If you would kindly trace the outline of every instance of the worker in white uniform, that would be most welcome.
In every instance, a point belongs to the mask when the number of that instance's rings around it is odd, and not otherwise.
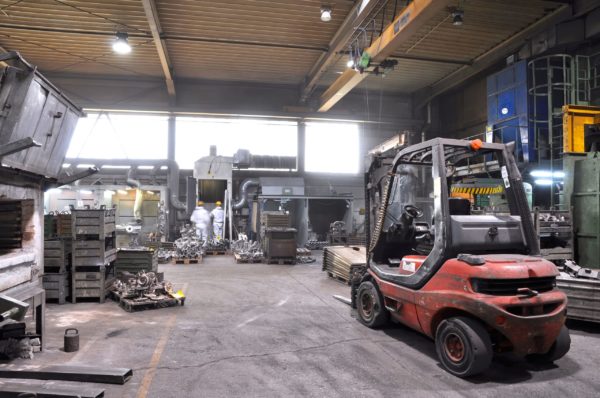
[[[194,223],[198,237],[205,244],[207,243],[209,231],[210,219],[211,218],[210,214],[204,207],[204,202],[198,200],[197,206],[193,212],[191,216],[190,221]]]
[[[213,224],[213,237],[216,241],[220,241],[223,239],[224,223],[224,211],[222,207],[221,208],[222,203],[220,201],[216,201],[216,206],[211,212],[211,216]]]

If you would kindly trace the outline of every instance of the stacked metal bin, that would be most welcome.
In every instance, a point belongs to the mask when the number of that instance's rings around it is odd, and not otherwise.
[[[62,213],[56,215],[56,237],[63,239],[72,239],[72,221],[71,214]]]
[[[296,260],[296,248],[297,250],[296,238],[297,230],[293,228],[283,228],[275,227],[265,229],[265,234],[263,242],[264,250],[267,263],[280,262],[295,264]]]
[[[147,248],[135,248],[119,249],[117,253],[117,258],[115,264],[115,273],[117,274],[127,272],[135,274],[141,271],[152,272],[157,272],[158,268],[158,251],[151,248]]]
[[[44,265],[43,286],[46,292],[46,301],[55,300],[60,304],[64,304],[71,295],[71,261],[72,243],[71,239],[57,240],[48,240],[44,242]]]
[[[115,246],[116,240],[115,209],[107,209],[103,207],[99,209],[73,209],[71,214],[72,222],[73,250],[72,291],[72,302],[76,303],[78,299],[97,299],[101,304],[105,300],[108,290],[114,279],[114,262],[116,258],[117,250]]]
[[[267,263],[278,262],[295,263],[296,259],[296,247],[297,249],[296,238],[297,230],[290,227],[291,223],[290,215],[283,212],[273,211],[265,211],[261,213],[261,232],[262,244]]]

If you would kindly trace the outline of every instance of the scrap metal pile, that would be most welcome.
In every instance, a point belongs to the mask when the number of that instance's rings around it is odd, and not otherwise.
[[[227,251],[228,249],[228,241],[226,240],[221,240],[211,239],[213,240],[209,240],[205,246],[205,251]]]
[[[112,288],[114,295],[122,308],[130,312],[140,310],[170,307],[184,304],[185,297],[181,291],[174,293],[172,283],[165,281],[160,281],[156,273],[142,271],[136,274],[125,274],[122,278],[115,281]]]
[[[308,240],[305,245],[305,249],[306,248],[310,250],[322,250],[326,247],[330,245],[328,241]]]
[[[307,264],[316,262],[315,258],[310,255],[312,254],[311,250],[304,248],[297,248],[296,251],[296,263],[299,264]]]
[[[560,268],[559,266],[560,274],[556,280],[557,287],[568,295],[568,305],[567,309],[569,318],[582,320],[600,323],[600,295],[597,294],[600,290],[600,271],[596,269],[585,268],[578,265],[574,261],[566,260]]]
[[[244,262],[261,262],[263,259],[263,252],[260,243],[257,241],[250,241],[241,239],[233,242],[232,241],[231,248],[236,258]]]
[[[174,241],[176,256],[182,258],[194,258],[201,257],[204,253],[202,240],[197,236],[196,231],[192,226],[188,225],[181,228],[180,233],[181,233],[181,237]]]
[[[333,246],[324,248],[323,255],[323,261],[322,270],[327,272],[330,277],[338,279],[350,284],[351,280],[356,276],[359,277],[362,273],[366,265],[366,251],[365,247],[355,246],[348,247],[342,246]]]

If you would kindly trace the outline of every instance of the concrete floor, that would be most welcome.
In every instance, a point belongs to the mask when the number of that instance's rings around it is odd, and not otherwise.
[[[399,325],[382,330],[370,330],[351,317],[349,307],[332,298],[333,294],[349,295],[349,287],[326,277],[319,264],[287,266],[256,264],[234,264],[232,256],[207,257],[201,265],[161,265],[165,278],[186,289],[187,297],[186,306],[131,314],[122,311],[115,303],[49,305],[47,319],[47,349],[33,360],[14,360],[9,367],[70,363],[134,368],[134,378],[124,386],[97,385],[106,389],[107,397],[330,397],[412,397],[552,397],[597,397],[600,390],[598,371],[600,352],[600,328],[586,323],[571,324],[572,347],[569,354],[551,367],[539,368],[510,357],[496,358],[492,366],[485,374],[469,380],[458,379],[442,370],[437,360],[433,343],[425,337]],[[63,330],[68,327],[77,327],[81,333],[80,351],[72,354],[61,351]]]

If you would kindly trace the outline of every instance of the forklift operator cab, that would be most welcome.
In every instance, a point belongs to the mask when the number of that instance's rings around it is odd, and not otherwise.
[[[502,145],[495,149],[485,147],[476,152],[463,145],[457,148],[448,145],[423,149],[401,156],[402,152],[395,159],[396,171],[388,182],[388,204],[381,203],[379,208],[386,207],[382,220],[380,236],[371,235],[371,263],[379,273],[393,278],[395,282],[408,287],[417,289],[425,283],[435,270],[436,264],[464,253],[474,254],[501,253],[524,254],[538,254],[537,241],[533,235],[529,244],[521,218],[521,210],[533,233],[529,209],[517,200],[519,193],[510,188],[510,182],[505,192],[511,215],[471,215],[471,203],[468,199],[450,197],[449,192],[453,183],[463,183],[473,178],[473,174],[463,168],[478,160],[495,165],[495,171],[486,170],[486,174],[509,174],[504,159]],[[412,259],[419,258],[415,270],[411,272],[412,264],[405,268],[402,260],[407,255]],[[411,274],[418,271],[422,265],[426,268],[417,275],[407,279],[407,270]],[[443,160],[435,156],[435,152],[444,154]]]
[[[370,327],[382,326],[391,318],[435,339],[437,353],[444,368],[455,376],[466,377],[486,370],[495,352],[509,351],[524,357],[551,362],[564,356],[570,348],[569,332],[564,326],[566,315],[566,296],[556,288],[557,267],[539,256],[539,248],[521,179],[510,145],[438,138],[401,149],[392,160],[388,158],[372,163],[366,177],[368,248],[366,271],[352,282],[352,303],[361,322]],[[470,199],[451,197],[452,187],[472,184],[478,175],[492,181],[500,181],[503,187],[504,207],[491,212],[473,211]],[[382,165],[388,168],[385,173],[374,167]]]

